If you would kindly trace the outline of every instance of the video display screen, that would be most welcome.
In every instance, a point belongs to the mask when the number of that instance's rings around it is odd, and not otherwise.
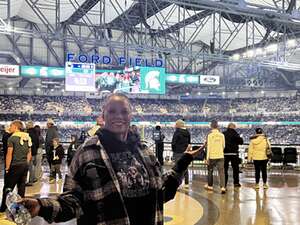
[[[79,63],[68,62],[66,63],[65,72],[65,90],[68,91],[91,92],[97,91],[95,89],[95,64]]]
[[[111,91],[109,92],[119,91],[129,93],[137,93],[141,92],[140,83],[141,78],[140,73],[140,68],[136,67],[137,68],[125,68],[124,70],[116,71],[112,71],[96,72],[96,89],[99,91]]]

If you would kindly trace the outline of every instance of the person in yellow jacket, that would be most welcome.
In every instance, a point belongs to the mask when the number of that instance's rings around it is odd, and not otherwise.
[[[248,153],[248,160],[251,161],[253,160],[255,169],[255,174],[256,184],[255,189],[259,189],[260,172],[261,174],[262,172],[262,177],[264,185],[263,184],[264,189],[268,189],[267,180],[267,166],[268,160],[267,153],[267,149],[271,147],[270,143],[268,139],[261,128],[258,128],[255,130],[256,134],[250,138],[250,141]]]
[[[206,159],[208,167],[208,183],[205,187],[207,190],[212,191],[213,189],[213,171],[215,167],[217,167],[220,180],[221,193],[224,194],[226,193],[225,183],[224,164],[224,154],[225,142],[225,138],[223,133],[219,131],[218,126],[218,122],[214,120],[214,121],[211,122],[211,127],[212,129],[210,133],[208,134],[207,139],[207,148]]]

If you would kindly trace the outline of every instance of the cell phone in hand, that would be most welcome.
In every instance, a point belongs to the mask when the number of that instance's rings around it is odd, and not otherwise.
[[[196,150],[200,148],[202,146],[195,145],[197,146],[192,146],[192,150]]]

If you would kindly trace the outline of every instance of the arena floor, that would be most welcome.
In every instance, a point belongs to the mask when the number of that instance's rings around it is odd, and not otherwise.
[[[202,169],[194,169],[190,175],[191,183],[189,187],[185,187],[179,190],[174,200],[165,204],[165,224],[169,225],[263,225],[300,225],[299,215],[300,209],[300,174],[296,172],[286,171],[269,171],[269,189],[256,191],[253,187],[254,179],[254,172],[251,170],[244,171],[241,175],[241,180],[242,188],[236,189],[230,184],[228,188],[228,192],[222,196],[216,184],[214,192],[208,192],[203,188],[206,180],[206,172]],[[44,174],[42,180],[33,186],[26,189],[27,196],[52,196],[62,191],[63,182],[59,183],[49,184],[47,174]],[[40,218],[35,218],[30,225],[44,225],[48,224]],[[1,225],[12,224],[2,215],[0,222]],[[69,222],[58,224],[71,225],[76,224],[75,220]],[[1,189],[3,184],[3,178],[1,178],[0,183]]]

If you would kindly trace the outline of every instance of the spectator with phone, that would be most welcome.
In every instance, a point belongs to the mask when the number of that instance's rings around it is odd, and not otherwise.
[[[57,222],[64,222],[76,218],[78,225],[89,225],[106,224],[123,225],[127,224],[134,225],[163,225],[163,204],[168,201],[174,198],[178,187],[188,166],[195,156],[198,154],[199,150],[194,150],[188,145],[181,157],[176,163],[174,167],[166,173],[162,174],[162,169],[156,158],[148,147],[143,147],[139,139],[132,138],[132,134],[129,130],[130,123],[132,116],[132,107],[129,100],[125,95],[119,94],[113,94],[107,98],[103,108],[103,116],[105,123],[104,128],[99,130],[95,135],[84,142],[76,152],[71,164],[69,173],[64,184],[64,193],[58,195],[55,199],[51,198],[36,199],[32,198],[23,199],[21,203],[30,211],[32,217],[39,216],[43,217],[48,223]]]

